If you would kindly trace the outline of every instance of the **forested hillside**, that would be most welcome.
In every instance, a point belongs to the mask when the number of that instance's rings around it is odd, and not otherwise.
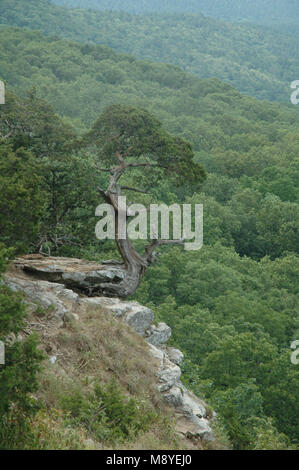
[[[262,99],[290,102],[290,85],[299,75],[299,52],[293,37],[259,27],[226,23],[197,14],[164,15],[160,14],[137,16],[126,13],[74,10],[58,7],[44,0],[2,0],[0,7],[0,24],[23,27],[40,30],[46,35],[55,35],[77,41],[106,45],[120,52],[129,53],[140,59],[146,59],[178,65],[184,70],[198,75],[202,78],[216,77],[231,84],[242,92]]]
[[[124,0],[114,0],[113,2],[106,0],[52,0],[55,4],[64,5],[70,7],[87,8],[107,10],[125,11],[136,14],[152,12],[183,12],[203,13],[206,15],[224,19],[231,21],[249,21],[267,25],[296,24],[299,11],[299,6],[297,0],[195,0],[187,0],[183,2],[180,0]]]
[[[197,252],[187,253],[179,248],[165,249],[157,264],[148,271],[134,298],[154,308],[158,320],[168,322],[173,330],[173,343],[185,352],[184,379],[200,396],[204,396],[219,414],[219,426],[235,449],[272,449],[297,447],[299,437],[299,368],[290,361],[290,342],[298,337],[298,228],[299,215],[298,202],[299,150],[298,113],[291,107],[264,102],[244,96],[231,86],[216,79],[201,79],[174,66],[140,61],[131,56],[119,54],[104,46],[77,43],[56,38],[43,37],[41,33],[3,26],[0,32],[1,78],[7,83],[7,104],[0,107],[1,131],[0,147],[1,229],[0,241],[20,253],[42,251],[53,255],[74,256],[97,260],[117,257],[113,242],[98,242],[94,234],[95,220],[94,211],[100,199],[96,187],[106,185],[107,175],[94,167],[102,164],[99,153],[83,144],[90,135],[85,133],[108,105],[121,104],[129,114],[130,106],[145,108],[160,120],[166,130],[191,142],[195,151],[195,161],[204,166],[208,174],[205,182],[200,182],[195,189],[186,181],[177,186],[170,178],[137,169],[123,182],[130,186],[145,185],[151,194],[137,194],[133,202],[204,203],[204,247]]]
[[[105,10],[109,10],[128,11],[134,13],[139,13],[163,11],[172,12],[201,12],[212,16],[241,19],[255,19],[259,18],[266,22],[274,18],[280,21],[284,19],[292,19],[298,12],[298,3],[294,0],[197,0],[187,0],[183,2],[179,0],[142,0],[139,1],[135,0],[115,0],[111,2],[107,0],[52,0],[53,3],[65,5],[69,7],[91,8]]]

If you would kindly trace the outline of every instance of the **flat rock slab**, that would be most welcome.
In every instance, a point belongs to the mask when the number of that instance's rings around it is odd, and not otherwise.
[[[22,271],[31,277],[46,281],[59,283],[63,284],[67,287],[81,292],[87,295],[98,295],[101,291],[101,284],[109,282],[118,283],[122,281],[125,273],[123,268],[117,265],[110,266],[76,258],[54,257],[46,257],[42,255],[25,255],[14,260],[14,268]]]

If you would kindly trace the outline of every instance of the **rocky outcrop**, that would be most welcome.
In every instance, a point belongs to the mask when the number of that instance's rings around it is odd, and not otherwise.
[[[5,280],[6,284],[14,291],[22,291],[25,295],[26,303],[32,308],[38,305],[50,313],[50,317],[63,327],[64,320],[71,319],[75,319],[76,312],[79,306],[80,299],[79,295],[59,284],[45,281],[37,281],[10,275],[6,275]]]
[[[124,270],[121,265],[107,265],[83,260],[75,258],[53,257],[45,257],[42,255],[28,255],[16,259],[14,263],[17,268],[34,277],[40,280],[47,280],[45,281],[60,283],[73,290],[78,291],[91,296],[101,294],[101,284],[112,282],[116,284],[121,282],[124,278]]]
[[[117,298],[83,296],[82,294],[88,287],[88,283],[91,278],[94,283],[101,270],[93,270],[94,264],[76,259],[60,258],[39,258],[33,257],[18,258],[5,277],[6,284],[15,291],[22,291],[30,309],[39,305],[48,312],[47,318],[55,322],[57,327],[62,327],[66,321],[77,321],[80,317],[80,310],[89,306],[107,311],[118,320],[126,323],[147,341],[151,353],[157,379],[157,387],[167,403],[174,407],[178,431],[190,438],[199,438],[207,440],[213,440],[213,434],[208,417],[205,403],[188,390],[180,381],[181,371],[180,367],[184,355],[177,349],[166,346],[171,334],[171,328],[164,323],[153,324],[154,316],[152,310],[135,302],[122,301]],[[76,287],[84,285],[81,295],[70,288],[75,281]],[[117,271],[106,275],[115,276]],[[79,270],[84,267],[83,273]]]
[[[92,298],[83,298],[82,301],[85,304],[94,306],[96,305],[103,309],[108,310],[114,316],[123,320],[130,326],[139,334],[144,337],[145,337],[152,324],[154,317],[152,310],[148,308],[143,306],[136,302],[127,302],[121,301],[116,298],[113,299],[105,297],[94,297]]]
[[[164,323],[160,323],[156,326],[157,325],[151,325],[147,332],[146,338],[147,342],[155,346],[160,346],[165,344],[170,339],[171,335],[171,328],[167,325]]]
[[[175,348],[171,347],[169,347],[167,351],[168,352],[168,356],[171,362],[178,365],[179,366],[181,365],[184,357],[183,353],[179,350]]]

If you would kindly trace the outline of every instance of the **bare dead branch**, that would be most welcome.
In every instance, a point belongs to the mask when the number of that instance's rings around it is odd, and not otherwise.
[[[125,157],[129,155],[133,147],[132,146],[128,148],[127,151],[121,154],[123,158],[124,157]]]
[[[145,258],[149,263],[152,262],[152,256],[154,252],[159,246],[166,245],[182,245],[184,242],[184,238],[176,240],[162,240],[156,239],[152,240],[150,244],[148,244],[145,248]]]
[[[125,166],[133,168],[142,167],[153,167],[164,168],[164,169],[168,167],[158,163],[142,162],[137,162],[135,163],[130,163]]]
[[[104,172],[108,172],[110,173],[114,170],[111,168],[102,168],[100,167],[96,164],[94,164],[95,168],[100,171]]]
[[[121,189],[124,190],[128,190],[133,191],[144,194],[148,194],[148,192],[146,191],[131,187],[127,186],[121,186]]]
[[[0,133],[0,137],[4,140],[10,137],[13,133],[14,129],[12,129],[5,135],[4,135]]]

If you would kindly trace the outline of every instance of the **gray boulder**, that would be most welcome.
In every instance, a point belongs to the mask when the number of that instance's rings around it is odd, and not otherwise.
[[[83,302],[88,305],[96,305],[102,308],[112,314],[113,316],[121,318],[139,334],[144,337],[146,330],[150,329],[154,316],[153,311],[146,307],[141,305],[137,302],[129,302],[121,301],[117,298],[97,297],[83,299]]]
[[[161,392],[168,390],[175,385],[178,384],[181,374],[181,369],[176,365],[172,363],[166,358],[164,358],[163,365],[158,371],[157,374],[158,379],[159,377],[159,385],[158,387]]]
[[[58,319],[63,320],[67,313],[75,313],[79,304],[79,295],[70,290],[66,289],[63,285],[56,283],[44,281],[26,279],[22,279],[18,277],[12,277],[6,274],[5,279],[6,285],[15,291],[20,291],[24,293],[27,300],[40,306],[47,311],[50,316]]]
[[[172,347],[168,347],[167,350],[167,354],[170,361],[179,366],[181,365],[184,357],[184,355],[181,351],[177,349]]]
[[[167,325],[164,323],[159,323],[158,326],[153,325],[147,330],[146,335],[146,341],[151,344],[155,346],[160,346],[165,344],[170,339],[171,335],[171,328]]]
[[[164,397],[165,401],[176,408],[182,406],[183,402],[183,395],[181,389],[177,386],[173,386],[163,394],[163,399]]]

